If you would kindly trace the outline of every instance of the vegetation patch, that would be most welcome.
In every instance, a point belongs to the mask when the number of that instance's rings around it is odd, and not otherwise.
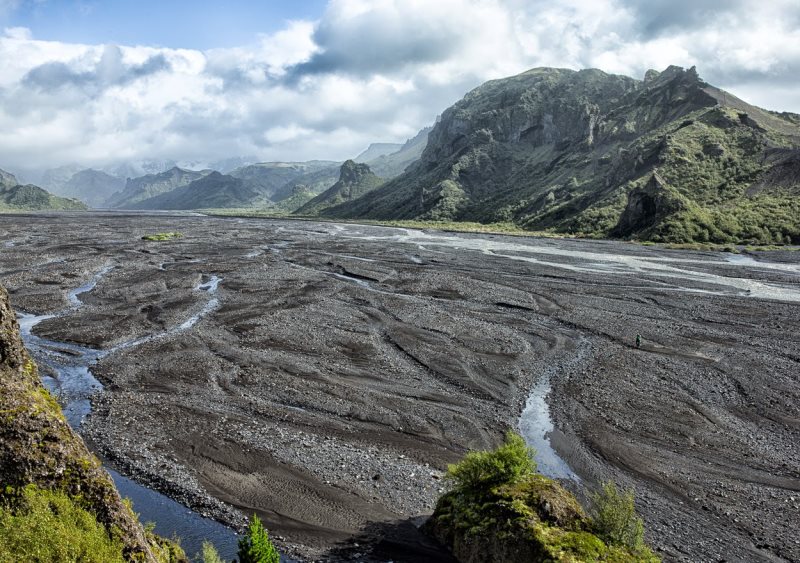
[[[644,543],[642,522],[635,513],[632,494],[628,492],[619,493],[611,483],[595,496],[594,517],[587,515],[574,496],[556,482],[537,473],[532,449],[527,447],[522,437],[510,432],[501,446],[493,451],[469,453],[460,463],[449,467],[448,475],[454,486],[452,490],[440,498],[433,515],[426,524],[426,530],[449,548],[461,562],[503,561],[508,563],[540,561],[565,562],[585,562],[604,561],[649,563],[660,561]]]
[[[147,241],[168,241],[184,237],[180,232],[161,232],[163,233],[158,233],[146,235],[142,237],[142,240]]]

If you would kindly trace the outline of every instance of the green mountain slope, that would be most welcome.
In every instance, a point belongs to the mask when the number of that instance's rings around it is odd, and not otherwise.
[[[328,189],[298,209],[295,213],[302,215],[314,215],[332,206],[352,201],[377,188],[383,183],[382,179],[373,174],[368,165],[349,160],[342,164],[338,181]]]
[[[55,196],[43,189],[33,185],[19,185],[13,175],[4,171],[0,170],[0,211],[30,211],[87,210],[86,205],[79,201]]]
[[[214,171],[188,184],[170,191],[130,205],[126,208],[133,209],[170,210],[189,210],[193,209],[247,207],[264,204],[268,200],[256,190],[246,185],[244,180]]]
[[[798,117],[759,109],[702,81],[694,70],[671,67],[660,73],[651,70],[643,81],[593,70],[535,69],[514,77],[487,82],[445,111],[431,132],[421,158],[403,174],[361,198],[323,210],[322,216],[347,218],[461,220],[486,222],[511,221],[525,228],[600,237],[619,236],[678,242],[800,242],[800,129]],[[660,189],[672,203],[656,212],[641,203],[654,195]]]
[[[156,196],[170,192],[180,187],[185,186],[209,174],[211,170],[199,171],[186,170],[174,167],[169,170],[156,174],[150,174],[136,178],[128,179],[123,190],[117,192],[107,199],[105,205],[109,207],[129,209],[139,203]]]

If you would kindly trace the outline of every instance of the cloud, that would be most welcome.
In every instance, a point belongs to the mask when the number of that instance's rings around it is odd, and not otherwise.
[[[129,64],[124,61],[122,49],[115,45],[104,46],[98,59],[90,64],[89,70],[75,70],[86,65],[83,61],[71,61],[67,63],[59,61],[48,62],[35,67],[28,71],[22,79],[22,84],[27,87],[50,91],[67,86],[81,87],[93,96],[99,95],[103,89],[113,86],[120,86],[162,71],[169,71],[171,67],[162,53],[151,56],[140,64]],[[92,54],[87,58],[92,58]]]
[[[331,0],[318,21],[290,21],[281,31],[256,37],[250,45],[205,51],[138,46],[90,45],[38,40],[25,28],[7,28],[0,37],[0,148],[4,166],[53,166],[74,161],[93,166],[150,158],[208,162],[235,155],[254,154],[265,160],[342,159],[356,155],[372,141],[401,141],[433,122],[438,114],[480,83],[540,66],[597,69],[639,77],[649,68],[696,65],[703,78],[753,103],[776,110],[800,111],[800,6],[793,0],[758,2],[751,0],[594,0]],[[0,0],[0,11],[17,3]]]

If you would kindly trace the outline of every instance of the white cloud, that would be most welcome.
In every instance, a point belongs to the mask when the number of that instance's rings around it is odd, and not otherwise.
[[[373,141],[397,141],[410,136],[468,91],[485,80],[511,75],[535,66],[590,67],[640,77],[649,68],[697,65],[703,78],[752,102],[772,109],[800,111],[800,9],[793,0],[762,2],[742,0],[598,0],[592,3],[579,0],[331,0],[318,22],[291,21],[278,33],[259,36],[252,45],[204,51],[133,46],[69,44],[38,40],[26,28],[7,28],[0,37],[0,166],[53,166],[69,162],[102,165],[125,159],[155,158],[206,161],[242,154],[255,154],[264,159],[344,158],[355,155]],[[0,11],[18,3],[0,0]]]

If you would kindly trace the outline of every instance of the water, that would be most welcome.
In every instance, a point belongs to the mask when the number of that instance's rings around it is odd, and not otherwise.
[[[563,371],[571,370],[583,364],[588,358],[590,354],[589,343],[585,336],[580,336],[577,341],[576,353],[569,358],[556,364],[546,367],[539,375],[536,385],[532,389],[518,423],[520,433],[528,445],[534,447],[536,451],[535,457],[539,472],[550,478],[572,480],[580,483],[580,478],[559,455],[552,446],[550,439],[551,434],[554,430],[547,398],[551,390],[551,379]]]
[[[113,470],[106,468],[112,477],[121,495],[132,499],[135,512],[140,514],[142,523],[155,522],[155,533],[166,538],[178,538],[188,557],[193,557],[200,552],[204,541],[211,541],[224,561],[231,561],[236,557],[238,538],[232,530],[215,521],[201,516],[175,501],[157,492],[142,486]]]
[[[685,282],[707,284],[720,287],[714,294],[795,302],[800,302],[800,290],[797,283],[785,286],[745,278],[710,273],[691,269],[691,264],[776,270],[800,276],[800,266],[793,264],[780,264],[753,260],[746,258],[707,259],[675,258],[651,255],[617,254],[566,248],[564,242],[556,241],[542,243],[535,239],[525,243],[513,242],[505,239],[474,236],[464,237],[419,231],[412,229],[393,229],[391,235],[360,236],[345,229],[340,235],[356,239],[382,241],[411,244],[422,250],[435,246],[474,251],[505,259],[525,262],[578,272],[603,275],[660,277],[671,281],[676,289],[687,292],[710,291],[686,286]],[[569,261],[557,261],[558,257]]]
[[[69,424],[77,430],[91,410],[91,396],[103,387],[90,370],[100,359],[111,353],[191,328],[200,320],[219,306],[219,301],[215,296],[222,278],[213,275],[207,282],[198,284],[194,290],[208,292],[209,299],[201,311],[174,328],[161,333],[121,344],[110,350],[99,350],[75,344],[45,339],[33,333],[35,326],[48,319],[56,318],[80,307],[82,302],[79,296],[93,290],[102,277],[113,268],[107,266],[94,275],[90,281],[68,293],[69,308],[57,314],[37,315],[17,312],[22,339],[43,373],[42,382],[58,397]],[[201,516],[182,505],[157,492],[142,486],[106,467],[114,480],[122,496],[130,498],[142,522],[156,522],[155,532],[166,538],[177,537],[190,558],[201,551],[203,541],[211,541],[224,559],[231,560],[235,557],[238,539],[232,530],[213,520]]]

